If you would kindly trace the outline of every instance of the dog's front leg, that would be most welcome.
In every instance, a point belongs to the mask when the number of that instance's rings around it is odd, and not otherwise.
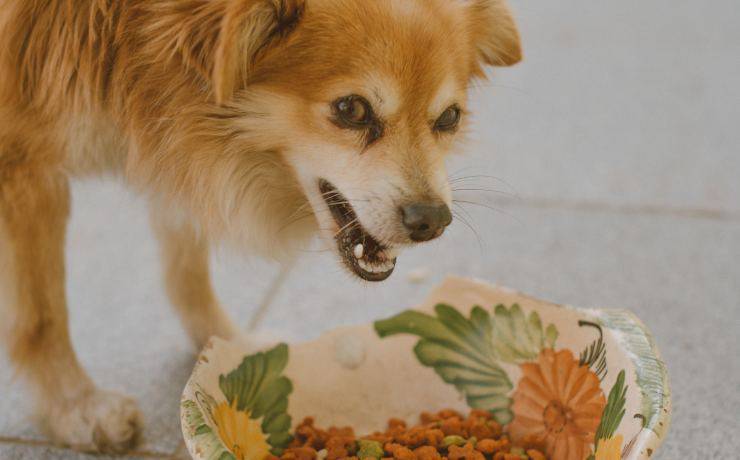
[[[153,205],[150,213],[153,227],[160,243],[165,282],[168,295],[194,345],[200,350],[212,335],[227,339],[237,338],[238,333],[232,321],[220,306],[212,287],[209,270],[209,254],[208,245],[189,224],[169,217],[168,213]]]
[[[0,147],[0,276],[1,298],[0,337],[6,340],[11,360],[35,392],[39,419],[56,442],[86,451],[123,452],[133,444],[137,430],[139,417],[135,403],[130,398],[97,389],[77,360],[69,336],[65,289],[64,244],[70,197],[67,178],[48,161],[35,161],[30,152],[20,151],[23,144],[19,142]]]

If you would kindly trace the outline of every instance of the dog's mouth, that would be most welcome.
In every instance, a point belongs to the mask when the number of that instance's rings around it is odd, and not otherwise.
[[[319,189],[339,229],[335,236],[338,250],[345,264],[359,277],[367,281],[377,282],[387,279],[395,269],[396,257],[393,250],[381,244],[363,228],[356,213],[347,199],[328,181],[321,179],[319,183]]]

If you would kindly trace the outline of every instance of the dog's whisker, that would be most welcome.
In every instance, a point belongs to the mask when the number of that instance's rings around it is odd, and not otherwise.
[[[338,197],[342,197],[341,193],[337,191],[330,191],[320,195],[326,199],[330,199]],[[346,201],[342,201],[341,203],[350,204],[352,204],[349,202],[368,202],[371,200],[365,199],[346,199]],[[339,203],[341,202],[332,202],[335,203]]]
[[[315,211],[305,211],[301,216],[296,212],[290,215],[285,223],[278,229],[278,233],[281,233],[287,229],[287,228],[296,223],[320,213],[324,213],[331,212],[327,209],[322,209]]]
[[[464,167],[455,171],[456,172],[451,173],[448,175],[450,179],[454,178],[460,174],[461,174],[472,169],[469,165],[468,167]]]
[[[478,243],[479,249],[483,249],[484,245],[479,233],[475,229],[472,224],[465,219],[460,213],[456,212],[456,210],[452,210],[452,214],[466,226],[475,236]],[[459,209],[463,209],[462,207]]]
[[[453,205],[457,207],[456,208],[464,213],[466,217],[470,219],[470,220],[474,220],[473,216],[469,213],[467,209],[466,209],[462,206],[461,205],[454,202],[453,201]]]
[[[480,178],[500,180],[502,179],[500,177],[487,174],[482,174],[476,173],[478,174],[469,174],[457,176],[456,174],[450,174],[448,179],[452,182],[468,179],[475,178]]]
[[[351,205],[351,202],[346,200],[342,201],[332,201],[330,205],[329,203],[329,207],[333,207],[343,205]]]
[[[317,214],[330,212],[330,209],[326,209],[310,210],[311,204],[307,202],[300,206],[287,217],[287,222],[280,227],[278,231],[280,233],[293,224],[309,217]],[[343,205],[351,205],[350,201],[333,201],[330,206]],[[304,215],[300,215],[303,211]]]
[[[311,205],[310,202],[305,202],[305,203],[295,209],[288,217],[290,218],[299,213],[300,212],[305,211],[305,210],[310,208]]]
[[[522,221],[516,217],[509,213],[493,206],[482,203],[467,200],[463,200],[453,199],[453,202],[460,204],[467,204],[475,206],[482,207],[501,214],[510,218],[511,218],[521,225],[524,225]]]
[[[512,196],[518,198],[520,197],[520,193],[515,187],[505,180],[499,177],[484,175],[469,175],[471,176],[466,176],[455,179],[450,179],[449,183],[454,188],[458,188],[462,187],[467,188],[473,188],[473,187],[486,189],[490,189],[490,184],[484,183],[487,181],[492,181],[502,185],[509,190]],[[492,189],[499,191],[497,187]],[[482,183],[476,183],[476,181],[480,181]],[[505,193],[502,189],[501,193]]]
[[[357,218],[356,218],[354,219],[353,219],[337,231],[334,236],[336,236],[343,232],[345,230],[352,227],[354,225],[359,223]]]
[[[496,176],[481,174],[475,174],[473,175],[469,175],[458,177],[450,177],[449,182],[454,183],[471,180],[480,179],[491,180],[499,182],[505,185],[510,188],[515,188],[511,184],[502,178]]]
[[[328,249],[300,249],[297,251],[303,253],[308,254],[316,254],[331,253],[335,252],[331,249],[327,248]]]
[[[496,189],[476,188],[452,188],[451,191],[454,192],[486,192],[491,193],[498,194],[514,198],[521,201],[521,197],[518,194]]]
[[[497,208],[487,204],[468,200],[453,199],[453,202],[459,204],[468,204],[485,208],[494,211],[498,212],[501,210]]]
[[[287,218],[290,219],[301,212],[305,211],[311,208],[311,202],[307,202],[295,209]],[[351,204],[347,201],[336,201],[332,203],[332,205]],[[327,212],[327,209],[320,209],[318,210],[312,210],[311,213]]]

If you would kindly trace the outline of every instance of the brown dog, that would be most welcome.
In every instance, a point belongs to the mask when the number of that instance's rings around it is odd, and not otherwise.
[[[35,390],[42,419],[54,440],[79,449],[121,451],[129,447],[136,433],[137,409],[131,399],[98,389],[77,362],[68,335],[64,271],[64,239],[70,204],[69,179],[94,174],[117,174],[151,200],[154,227],[162,245],[168,292],[193,340],[200,346],[210,335],[233,336],[235,330],[213,296],[208,271],[207,241],[224,240],[277,257],[298,247],[317,231],[335,245],[342,261],[355,275],[370,281],[384,280],[393,272],[397,248],[438,237],[450,222],[450,192],[444,162],[466,120],[466,92],[472,79],[483,76],[483,65],[509,65],[521,60],[518,32],[504,0],[0,0],[0,324],[11,358]]]

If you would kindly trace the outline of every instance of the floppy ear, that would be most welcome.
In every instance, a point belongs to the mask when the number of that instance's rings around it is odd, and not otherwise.
[[[171,16],[159,22],[168,22],[176,29],[174,42],[187,66],[194,69],[210,84],[216,103],[222,103],[229,99],[238,88],[246,84],[250,73],[261,54],[277,41],[292,31],[300,19],[304,9],[304,0],[164,0],[173,8]]]
[[[496,66],[508,66],[518,63],[522,58],[522,53],[519,33],[510,9],[505,0],[469,0],[469,15],[472,26],[473,36],[479,57],[483,63]]]

